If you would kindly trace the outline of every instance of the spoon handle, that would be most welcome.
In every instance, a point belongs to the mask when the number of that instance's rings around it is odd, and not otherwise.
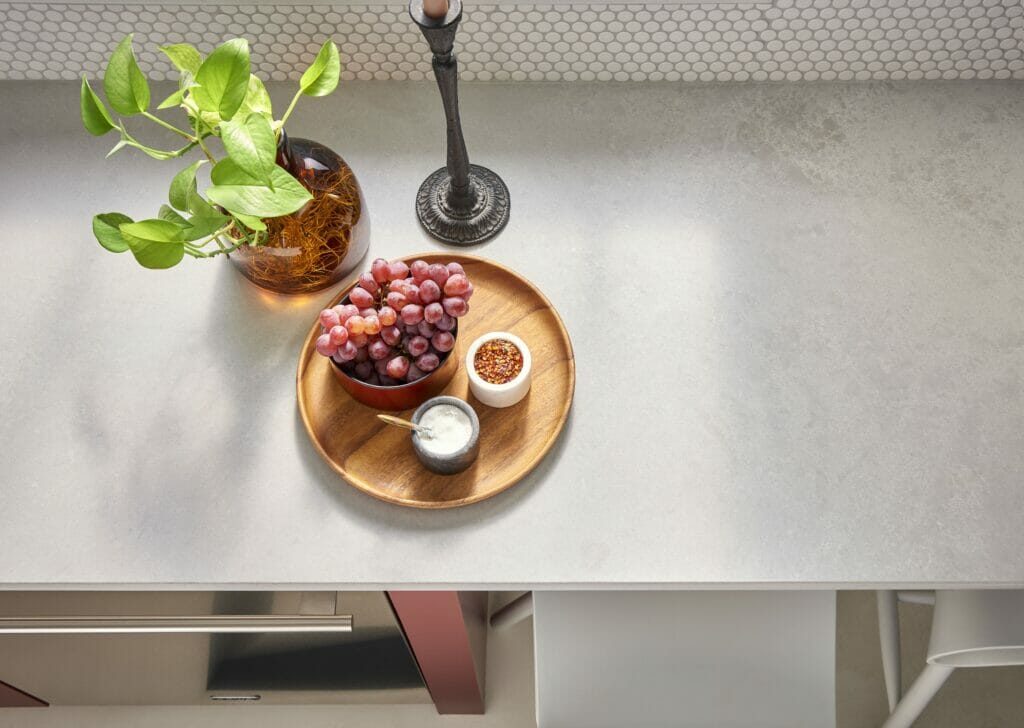
[[[429,432],[430,428],[425,427],[404,419],[384,414],[377,414],[377,417],[382,421],[388,424],[396,426],[409,430],[420,432]]]

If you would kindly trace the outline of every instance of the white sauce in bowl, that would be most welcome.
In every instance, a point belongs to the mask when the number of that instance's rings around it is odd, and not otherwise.
[[[448,404],[438,404],[426,410],[420,418],[418,424],[431,429],[430,433],[419,433],[419,441],[422,448],[436,455],[450,455],[456,453],[468,444],[472,435],[472,424],[468,415],[461,408]]]

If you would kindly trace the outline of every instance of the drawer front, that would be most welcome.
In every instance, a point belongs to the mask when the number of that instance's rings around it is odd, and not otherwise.
[[[0,593],[0,678],[54,705],[163,705],[220,702],[302,703],[306,704],[431,702],[425,686],[386,597],[380,592],[63,592]]]

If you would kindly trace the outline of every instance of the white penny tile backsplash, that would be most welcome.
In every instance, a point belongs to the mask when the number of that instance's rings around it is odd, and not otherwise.
[[[795,81],[893,79],[1024,79],[1024,3],[1020,0],[777,0],[773,4],[659,5],[469,5],[465,11],[456,47],[463,80],[704,81]],[[248,37],[257,74],[273,80],[297,79],[327,35],[335,38],[341,46],[345,79],[382,80],[420,80],[432,77],[427,48],[403,5],[233,5],[0,3],[0,79],[75,79],[82,73],[98,77],[111,50],[125,33],[134,32],[139,62],[152,78],[172,77],[172,69],[156,48],[164,43],[194,42],[204,53],[229,36]]]

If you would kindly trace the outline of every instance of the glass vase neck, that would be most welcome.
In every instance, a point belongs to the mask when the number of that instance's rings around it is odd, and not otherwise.
[[[277,152],[276,163],[293,174],[295,174],[295,163],[294,152],[289,138],[284,128],[280,128],[277,144]]]

